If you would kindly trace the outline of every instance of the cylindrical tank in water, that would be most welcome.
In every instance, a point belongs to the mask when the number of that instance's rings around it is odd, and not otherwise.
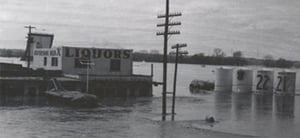
[[[253,79],[254,79],[253,84],[254,84],[252,89],[255,93],[262,94],[272,94],[273,92],[274,75],[274,72],[271,70],[258,70],[256,73],[256,74]]]
[[[278,72],[278,74],[276,78],[275,85],[275,93],[280,94],[293,94],[291,95],[295,94],[295,90],[296,74],[295,72],[288,72],[282,71],[284,72]]]
[[[233,92],[237,92],[246,93],[251,92],[252,89],[253,71],[249,69],[238,69],[234,71],[233,76],[233,83],[232,90]]]
[[[231,92],[232,90],[232,80],[233,70],[232,68],[228,68],[220,67],[222,68],[217,68],[215,72],[215,91],[220,92]]]

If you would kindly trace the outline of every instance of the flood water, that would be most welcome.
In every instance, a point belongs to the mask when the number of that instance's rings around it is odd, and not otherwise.
[[[217,66],[212,66],[190,65],[180,64],[178,72],[176,111],[175,122],[169,121],[161,122],[161,87],[153,87],[153,92],[154,96],[149,98],[135,98],[123,99],[117,98],[101,99],[101,106],[94,109],[82,109],[66,107],[49,106],[43,103],[35,102],[15,104],[11,104],[7,103],[0,106],[0,137],[8,138],[45,137],[114,137],[119,138],[128,137],[147,137],[164,138],[173,137],[177,138],[186,137],[225,137],[229,138],[236,137],[243,137],[298,138],[300,135],[300,97],[267,96],[259,95],[231,93],[215,93],[203,95],[191,94],[189,91],[189,83],[194,79],[214,81],[214,73],[212,72]],[[134,73],[150,75],[151,70],[150,63],[136,62],[134,65]],[[154,63],[154,81],[162,81],[162,64],[158,63]],[[169,64],[168,90],[171,91],[173,80],[173,64]],[[217,123],[206,123],[204,120],[207,115],[216,117]],[[171,99],[169,96],[168,103],[168,112],[171,112]],[[299,76],[297,76],[297,85],[299,88]],[[170,120],[169,115],[166,119]]]

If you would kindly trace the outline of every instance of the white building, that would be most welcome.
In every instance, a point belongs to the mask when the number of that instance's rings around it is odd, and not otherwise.
[[[33,51],[33,59],[31,67],[34,69],[42,68],[46,70],[62,70],[66,74],[73,74],[75,75],[86,74],[86,70],[88,65],[85,63],[91,63],[89,66],[89,71],[90,75],[132,75],[132,50],[124,49],[105,49],[93,48],[75,47],[71,47],[63,46],[65,47],[53,48],[35,48]]]
[[[65,46],[59,47],[52,47],[53,37],[55,36],[48,34],[43,34],[35,33],[33,34],[28,34],[28,38],[26,52],[22,60],[26,61],[27,67],[35,70],[42,69],[47,70],[47,72],[36,72],[36,74],[45,73],[53,74],[64,81],[63,83],[67,86],[66,88],[71,90],[88,91],[99,96],[152,96],[152,76],[133,75],[133,59],[132,50],[128,49],[113,49],[78,47]],[[61,77],[59,72],[62,72],[64,76],[71,76],[77,78],[70,81],[68,77]],[[32,82],[28,81],[28,85],[32,83],[35,87],[39,87],[36,81]],[[81,83],[87,79],[91,80],[93,83]],[[38,81],[38,83],[45,85],[45,81]],[[21,84],[24,88],[25,84],[23,81]],[[48,89],[42,87],[36,89]],[[48,77],[44,74],[44,79]],[[89,76],[87,75],[87,71],[89,72]]]
[[[33,54],[33,59],[31,63],[31,68],[36,69],[53,70],[62,70],[62,48],[34,48],[33,51],[32,56]]]
[[[52,47],[54,35],[48,34],[33,33],[28,35],[28,44],[26,50],[26,59],[29,67],[34,69],[55,70],[61,70],[64,74],[68,74],[77,75],[86,74],[87,68],[88,67],[90,75],[119,75],[123,76],[128,75],[132,75],[132,50],[126,49],[102,49],[98,48],[76,47],[71,47],[67,46],[59,47]],[[92,64],[88,66],[86,63],[87,61]]]

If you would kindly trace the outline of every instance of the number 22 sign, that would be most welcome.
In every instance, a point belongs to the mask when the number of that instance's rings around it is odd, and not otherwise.
[[[254,82],[255,86],[253,88],[255,92],[260,93],[272,93],[273,91],[273,74],[275,74],[271,71],[267,71],[261,70],[262,71],[257,71],[257,74],[255,80],[255,84]]]

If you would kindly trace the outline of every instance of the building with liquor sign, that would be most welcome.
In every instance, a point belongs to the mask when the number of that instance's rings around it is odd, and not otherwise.
[[[52,47],[54,35],[48,34],[30,33],[28,37],[27,45],[24,59],[28,65],[23,74],[27,73],[29,78],[32,78],[31,73],[36,74],[43,74],[31,81],[15,81],[12,77],[12,80],[3,82],[8,86],[12,82],[16,82],[20,87],[29,88],[24,91],[30,91],[32,87],[37,92],[39,90],[46,89],[47,78],[56,78],[59,80],[63,81],[63,85],[72,90],[88,91],[98,96],[152,96],[152,76],[140,75],[133,75],[133,50],[129,49],[113,49],[89,47],[80,47],[68,46]],[[89,89],[85,88],[89,85]],[[85,83],[89,81],[89,84]],[[9,88],[7,91],[11,91]]]
[[[50,48],[35,48],[33,51],[33,58],[31,67],[34,69],[38,69],[41,68],[47,70],[62,70],[64,74],[73,74],[75,75],[86,74],[86,69],[88,68],[91,75],[132,75],[132,50],[126,49],[106,49],[94,48],[78,47],[74,47],[62,46],[64,47]]]
[[[26,52],[28,67],[35,69],[54,70],[61,70],[65,74],[70,74],[77,75],[86,74],[86,70],[89,69],[89,73],[94,76],[101,75],[132,75],[132,50],[128,49],[106,49],[102,48],[82,47],[63,46],[61,47],[52,47],[54,35],[48,34],[31,33],[29,36],[30,38],[27,45]]]

